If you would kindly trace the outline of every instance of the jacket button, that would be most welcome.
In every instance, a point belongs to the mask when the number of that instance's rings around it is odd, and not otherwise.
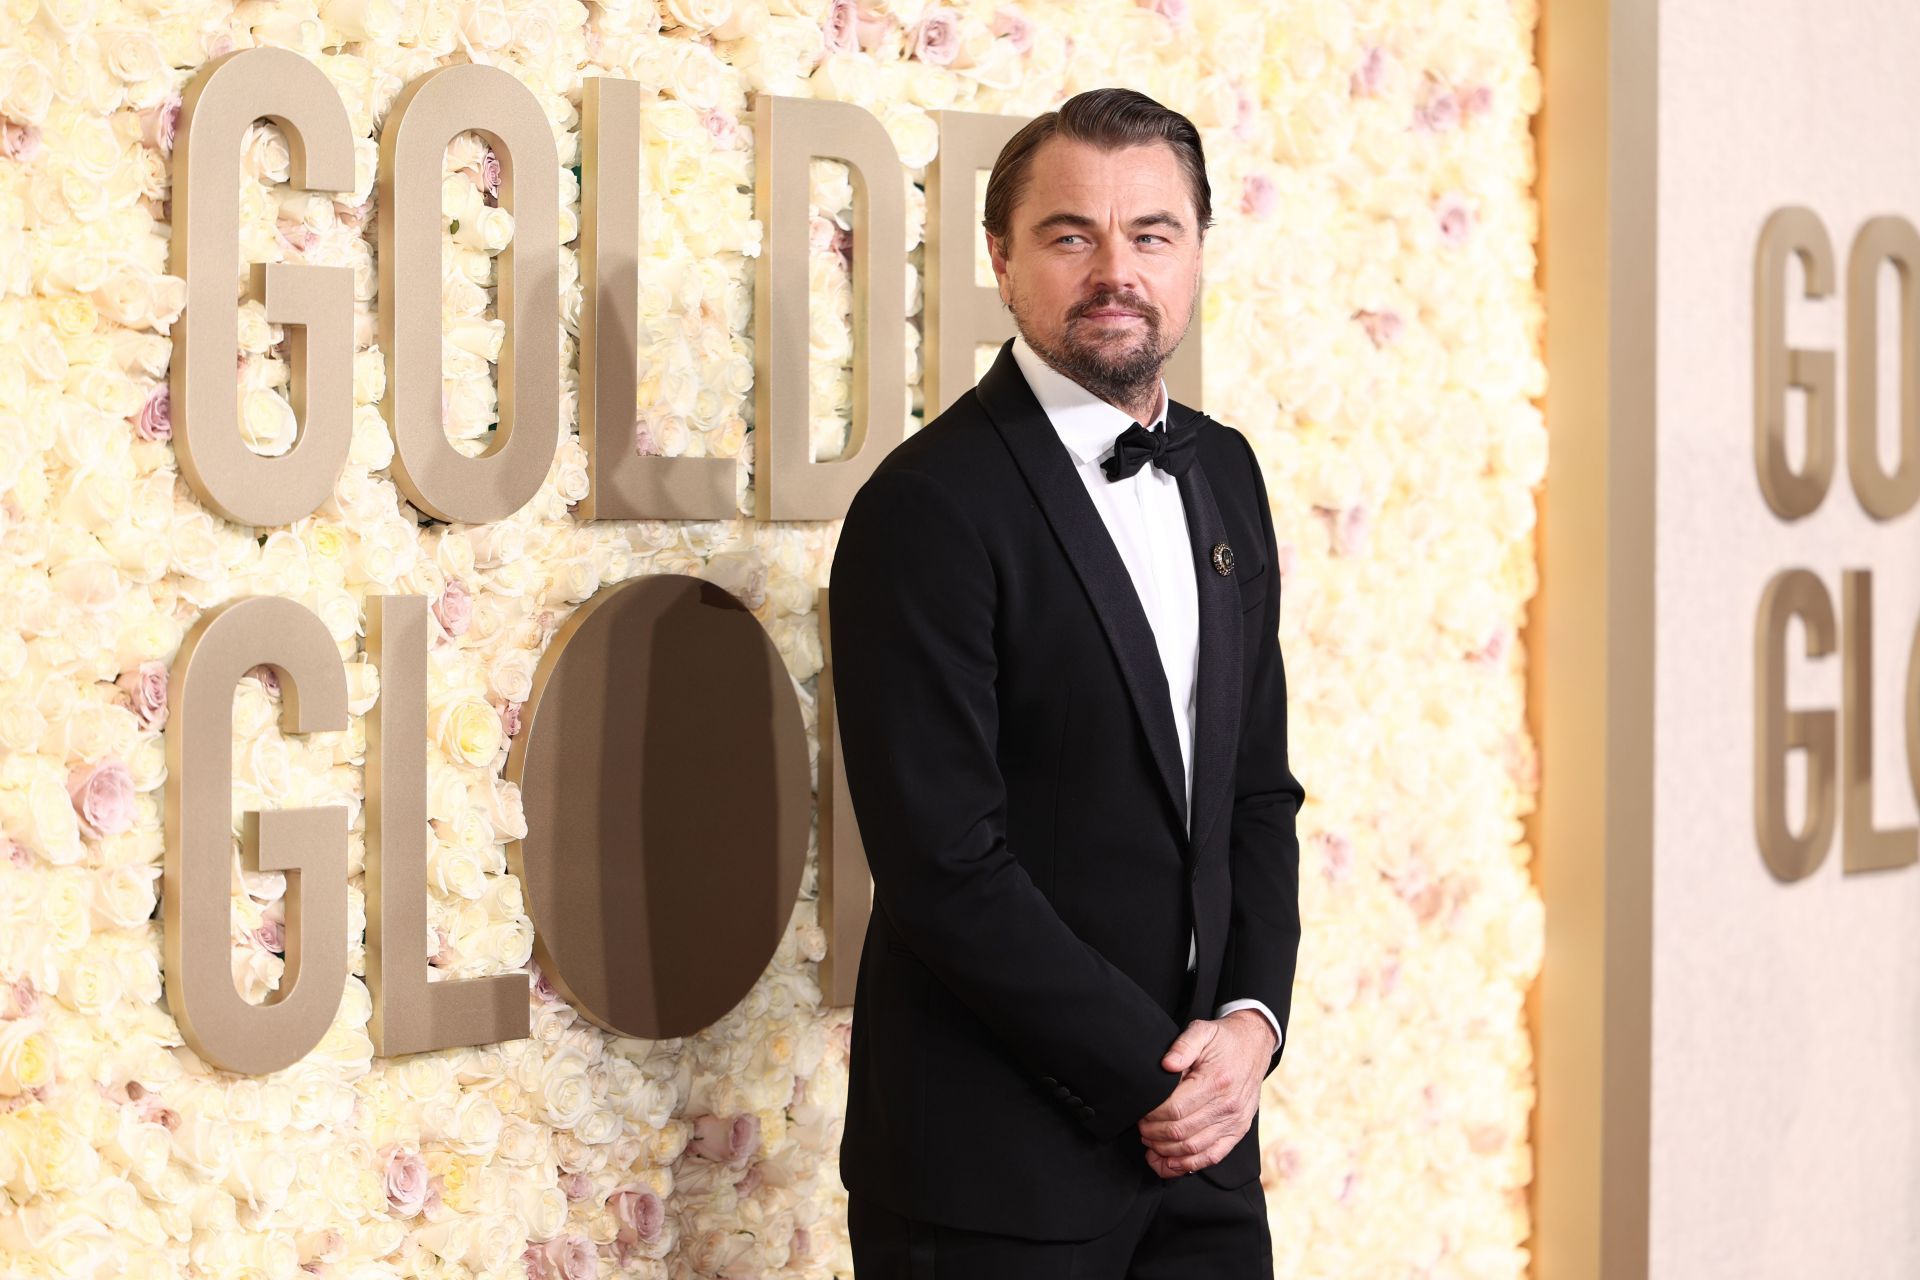
[[[1071,1091],[1065,1085],[1055,1085],[1054,1093],[1057,1098],[1066,1099],[1072,1099]]]
[[[1092,1107],[1083,1105],[1080,1110],[1080,1114],[1083,1119],[1091,1120],[1095,1117],[1096,1113]]]
[[[1044,1076],[1040,1078],[1044,1081],[1043,1082],[1050,1086],[1059,1084],[1058,1082],[1053,1076]]]

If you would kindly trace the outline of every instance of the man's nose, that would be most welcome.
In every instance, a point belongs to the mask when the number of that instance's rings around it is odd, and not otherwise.
[[[1089,283],[1100,289],[1123,293],[1138,293],[1140,279],[1131,243],[1124,233],[1104,236],[1091,256]]]

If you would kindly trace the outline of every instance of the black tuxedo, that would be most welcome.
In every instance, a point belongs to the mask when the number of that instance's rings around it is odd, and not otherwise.
[[[1179,1083],[1158,1062],[1182,1028],[1230,998],[1257,997],[1287,1024],[1299,934],[1296,815],[1305,795],[1286,763],[1286,688],[1277,638],[1281,584],[1264,481],[1243,435],[1176,401],[1167,405],[1168,428],[1197,423],[1197,456],[1178,482],[1191,535],[1200,609],[1191,842],[1186,835],[1183,761],[1157,645],[1124,563],[1059,438],[1013,359],[1010,339],[978,386],[888,454],[849,505],[832,567],[829,608],[835,703],[849,792],[876,889],[857,980],[841,1173],[848,1189],[902,1214],[971,1229],[1049,1240],[1083,1239],[1114,1227],[1143,1187],[1157,1181],[1134,1125]],[[1240,1187],[1259,1172],[1258,1122],[1221,1162],[1198,1173],[1223,1188]],[[1231,573],[1216,571],[1213,548],[1231,546]],[[1197,934],[1197,971],[1188,974],[1189,928]]]

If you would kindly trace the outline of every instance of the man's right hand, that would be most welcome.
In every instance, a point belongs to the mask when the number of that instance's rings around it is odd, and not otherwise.
[[[1240,1009],[1218,1020],[1198,1019],[1188,1025],[1162,1059],[1162,1068],[1183,1072],[1171,1096],[1137,1123],[1149,1165],[1161,1178],[1173,1178],[1222,1160],[1251,1128],[1258,1108],[1265,1071],[1275,1043],[1271,1028],[1256,1010]]]

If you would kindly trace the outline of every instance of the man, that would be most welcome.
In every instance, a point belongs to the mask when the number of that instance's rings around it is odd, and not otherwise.
[[[1210,197],[1198,133],[1186,118],[1131,90],[1084,92],[1019,130],[990,174],[984,225],[999,289],[1018,329],[979,384],[886,456],[849,506],[832,569],[829,607],[837,714],[849,792],[876,889],[857,982],[842,1167],[858,1279],[1271,1277],[1271,1245],[1259,1172],[1258,1095],[1283,1046],[1299,935],[1295,818],[1305,794],[1287,766],[1285,684],[1277,637],[1281,586],[1265,484],[1244,436],[1167,397],[1160,370],[1193,321]]]

